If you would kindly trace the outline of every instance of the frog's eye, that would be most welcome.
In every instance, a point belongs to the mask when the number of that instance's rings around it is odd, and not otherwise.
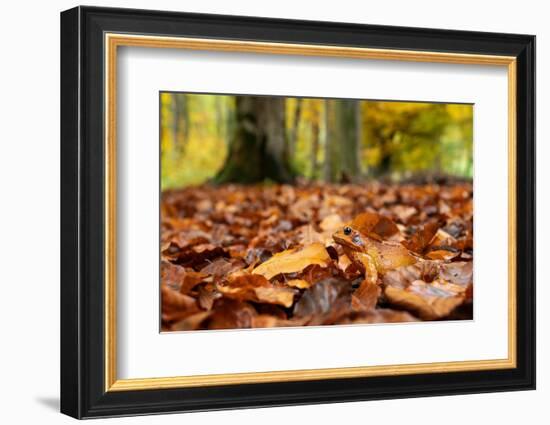
[[[350,227],[346,226],[347,227],[344,227],[343,231],[345,235],[350,235],[352,233],[352,229]]]

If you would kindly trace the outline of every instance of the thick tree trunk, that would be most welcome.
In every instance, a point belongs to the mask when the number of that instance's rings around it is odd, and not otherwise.
[[[268,179],[278,182],[290,182],[293,178],[290,168],[284,158],[285,142],[285,129],[284,98],[248,96],[238,96],[236,100],[236,121],[230,142],[228,157],[224,166],[214,181],[218,183],[232,182],[247,183],[261,182]]]

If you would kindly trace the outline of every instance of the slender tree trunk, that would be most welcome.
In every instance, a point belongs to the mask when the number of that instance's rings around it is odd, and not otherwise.
[[[314,121],[311,126],[312,138],[312,142],[310,162],[311,166],[311,176],[313,180],[319,176],[318,167],[318,156],[319,150],[320,132],[319,123],[316,121]]]
[[[228,156],[225,165],[215,179],[217,183],[228,182],[253,183],[268,179],[279,182],[289,182],[294,178],[289,166],[284,157],[286,130],[285,123],[284,98],[273,97],[239,96],[236,100],[236,122],[230,143]]]
[[[325,151],[324,174],[325,181],[330,182],[337,182],[340,178],[340,168],[341,162],[338,135],[339,137],[339,127],[337,109],[337,100],[327,99],[325,102],[324,116],[325,124]]]
[[[358,119],[358,109],[360,105],[358,101],[340,100],[338,112],[340,116],[339,121],[340,126],[339,133],[340,131],[342,141],[340,145],[342,151],[341,155],[342,159],[342,169],[341,171],[343,179],[347,181],[353,181],[357,179],[361,172],[359,153],[359,142],[360,128]]]
[[[327,138],[325,148],[325,180],[332,182],[348,181],[356,179],[360,174],[360,170],[357,115],[356,106],[357,102],[350,100],[326,100],[325,118],[327,133]]]
[[[174,95],[177,97],[178,113],[177,126],[178,124],[178,132],[181,132],[181,136],[178,145],[178,152],[182,155],[184,154],[186,145],[189,138],[190,127],[189,110],[188,100],[186,95],[182,94]]]
[[[180,150],[179,141],[179,124],[180,114],[178,96],[177,94],[171,94],[172,118],[172,124],[171,129],[173,148],[172,153],[175,158],[179,157]]]
[[[296,105],[294,110],[294,114],[292,128],[289,135],[288,140],[286,157],[289,162],[294,156],[297,141],[302,108],[302,99],[297,97],[296,101]]]

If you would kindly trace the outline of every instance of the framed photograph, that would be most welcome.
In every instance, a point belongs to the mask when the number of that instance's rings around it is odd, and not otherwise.
[[[61,13],[61,222],[61,412],[79,418],[535,389],[535,36],[119,9],[79,7]]]

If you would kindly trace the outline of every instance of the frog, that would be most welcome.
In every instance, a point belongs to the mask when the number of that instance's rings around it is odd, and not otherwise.
[[[383,240],[375,234],[366,234],[355,228],[352,222],[333,233],[333,240],[342,247],[344,252],[350,260],[364,275],[365,279],[374,284],[378,283],[378,276],[383,275],[389,271],[399,267],[412,265],[420,261],[408,249],[399,242],[387,241]]]

